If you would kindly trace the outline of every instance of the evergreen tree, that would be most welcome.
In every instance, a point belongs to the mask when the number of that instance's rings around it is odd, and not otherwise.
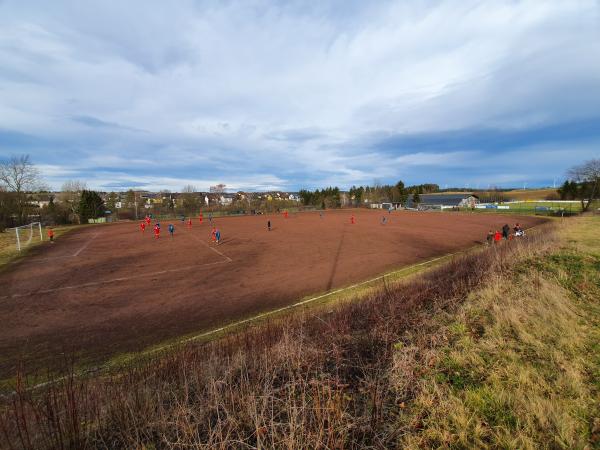
[[[79,204],[78,212],[82,223],[86,223],[90,219],[95,219],[104,216],[105,208],[103,200],[96,191],[86,190],[81,191],[81,198]]]

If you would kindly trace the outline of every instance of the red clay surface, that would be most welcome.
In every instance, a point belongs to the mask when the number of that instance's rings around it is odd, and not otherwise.
[[[54,244],[37,248],[25,259],[0,273],[0,317],[4,318],[0,332],[0,377],[13,376],[19,360],[39,368],[72,354],[88,362],[97,362],[117,353],[141,350],[153,344],[185,334],[206,330],[261,312],[290,304],[305,296],[344,286],[393,269],[448,253],[483,242],[488,230],[517,222],[528,228],[539,223],[544,219],[488,214],[394,212],[389,215],[380,210],[326,211],[322,219],[318,213],[299,213],[286,219],[279,215],[219,218],[212,220],[222,231],[222,243],[218,247],[210,243],[210,228],[207,220],[201,225],[195,220],[191,230],[178,221],[173,240],[166,233],[167,223],[163,221],[161,237],[157,241],[149,229],[142,235],[136,222],[94,226],[67,234]],[[265,225],[269,218],[275,228],[269,233]],[[357,223],[349,224],[352,213]],[[380,224],[384,214],[388,224]]]

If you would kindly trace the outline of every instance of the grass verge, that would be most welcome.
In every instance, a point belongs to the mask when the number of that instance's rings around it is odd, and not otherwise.
[[[558,248],[542,256],[524,259],[513,272],[492,276],[486,286],[478,290],[452,315],[435,317],[442,345],[421,345],[418,353],[427,357],[411,358],[412,353],[400,348],[395,356],[401,371],[406,361],[422,372],[418,392],[400,422],[406,433],[401,441],[406,448],[442,447],[465,448],[591,448],[600,444],[600,217],[574,219],[568,227],[562,227],[563,236]],[[428,340],[422,334],[417,341]]]
[[[0,270],[8,264],[16,261],[26,256],[33,249],[49,243],[47,236],[47,228],[42,226],[43,241],[40,241],[39,236],[34,235],[30,244],[19,251],[16,245],[16,237],[13,229],[0,233]],[[65,234],[74,230],[82,227],[82,225],[70,225],[66,226],[62,226],[52,227],[55,234],[55,239],[58,239]],[[37,228],[34,232],[38,233]]]

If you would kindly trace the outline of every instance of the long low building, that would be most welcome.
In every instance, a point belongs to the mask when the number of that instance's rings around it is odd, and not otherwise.
[[[469,193],[463,194],[419,194],[420,200],[418,207],[423,208],[440,209],[461,208],[466,208],[464,207],[474,208],[479,202],[479,197]],[[410,195],[408,201],[408,207],[413,208],[417,207],[413,200],[413,195]]]

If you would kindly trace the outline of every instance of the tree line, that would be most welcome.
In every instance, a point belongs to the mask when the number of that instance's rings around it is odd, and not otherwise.
[[[40,173],[31,161],[28,155],[23,155],[12,157],[0,164],[0,229],[17,226],[36,221],[41,221],[54,224],[87,223],[88,219],[93,219],[104,216],[105,211],[104,202],[97,192],[86,188],[85,183],[77,182],[66,182],[60,193],[52,193],[44,184]]]
[[[114,211],[121,197],[114,192],[109,194],[105,204],[99,193],[86,187],[85,182],[71,181],[64,183],[60,192],[51,192],[44,184],[40,173],[27,155],[12,157],[0,163],[0,230],[39,220],[48,223],[56,224],[83,223],[105,215],[106,210]],[[439,185],[431,183],[406,186],[402,180],[394,184],[382,184],[376,183],[372,186],[352,186],[348,192],[342,192],[339,187],[329,187],[312,191],[304,189],[298,193],[303,204],[323,208],[336,208],[346,205],[358,206],[368,202],[376,203],[391,202],[406,205],[412,195],[412,203],[420,203],[420,194],[440,192]],[[294,202],[261,194],[239,193],[228,207],[204,205],[193,186],[185,186],[180,196],[180,202],[176,203],[170,198],[155,211],[161,214],[192,214],[202,210],[224,209],[235,210],[257,210],[271,212],[294,206]],[[582,211],[588,211],[594,201],[600,197],[600,159],[592,159],[567,171],[568,179],[558,190],[561,200],[581,200]],[[138,207],[142,207],[138,192],[131,190],[126,193],[119,216],[134,219],[139,217]],[[43,207],[35,200],[43,199]]]
[[[582,211],[588,211],[595,200],[600,198],[600,159],[592,159],[580,165],[572,167],[568,172],[569,177],[558,190],[561,200],[579,200],[581,203]]]
[[[430,183],[417,185],[405,186],[404,181],[399,181],[395,184],[376,184],[372,186],[353,186],[348,190],[347,195],[340,190],[339,187],[330,187],[319,190],[319,189],[312,191],[304,189],[299,191],[299,195],[304,205],[308,205],[323,208],[335,208],[346,205],[355,206],[360,206],[366,202],[377,203],[391,202],[406,205],[411,197],[413,203],[420,203],[420,194],[434,193],[439,191],[439,185]],[[345,202],[342,201],[342,195],[345,195]]]

